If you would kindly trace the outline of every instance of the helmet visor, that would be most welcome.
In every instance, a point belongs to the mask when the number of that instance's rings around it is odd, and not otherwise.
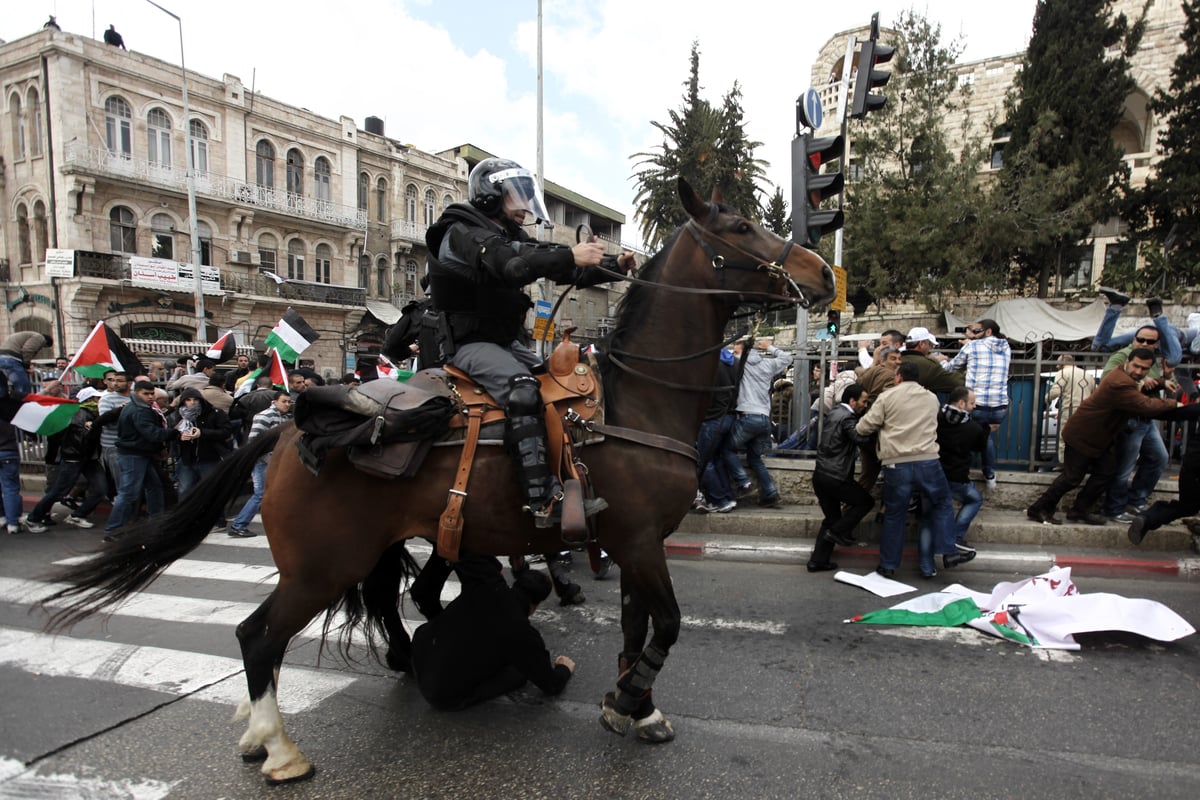
[[[520,167],[497,172],[489,176],[490,181],[499,186],[502,196],[502,208],[509,217],[515,211],[525,212],[520,224],[530,225],[542,222],[552,227],[540,190],[532,174]]]

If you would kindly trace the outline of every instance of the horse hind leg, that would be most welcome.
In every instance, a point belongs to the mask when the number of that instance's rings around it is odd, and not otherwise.
[[[387,638],[386,663],[394,672],[411,673],[411,641],[399,612],[399,602],[402,582],[405,576],[405,559],[407,552],[404,542],[399,542],[387,548],[376,566],[364,581],[362,590],[369,620],[378,620]]]

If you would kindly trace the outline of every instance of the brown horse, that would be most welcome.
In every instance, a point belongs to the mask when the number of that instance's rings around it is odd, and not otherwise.
[[[616,688],[604,698],[601,723],[621,735],[633,728],[644,741],[666,741],[674,737],[671,725],[652,702],[652,685],[679,633],[680,619],[662,544],[688,511],[697,489],[696,464],[688,455],[704,415],[726,324],[739,306],[824,303],[835,294],[833,272],[818,255],[781,238],[715,202],[706,203],[681,179],[678,191],[690,219],[644,267],[628,291],[602,363],[607,424],[636,432],[641,441],[613,436],[579,450],[597,493],[611,504],[598,517],[598,541],[620,567],[623,645]],[[261,514],[280,579],[270,597],[237,628],[250,692],[241,709],[250,718],[240,744],[245,759],[266,758],[262,770],[271,784],[310,776],[314,768],[285,733],[276,698],[279,669],[289,640],[321,612],[349,605],[352,620],[366,618],[390,638],[389,666],[404,669],[408,642],[396,608],[396,590],[411,564],[402,542],[410,537],[434,537],[458,461],[458,448],[435,447],[417,478],[388,482],[355,470],[341,451],[330,452],[318,477],[304,468],[293,445],[298,432],[289,424],[239,450],[170,513],[131,527],[115,545],[54,577],[71,585],[50,600],[73,598],[51,621],[52,627],[67,625],[143,589],[170,563],[199,545],[258,457],[274,447]],[[481,556],[543,553],[561,550],[558,531],[536,529],[522,502],[507,454],[489,446],[478,452],[465,509],[462,549]],[[368,521],[353,512],[368,508],[376,510]]]

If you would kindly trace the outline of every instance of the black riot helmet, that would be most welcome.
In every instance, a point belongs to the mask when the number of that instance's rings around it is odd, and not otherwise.
[[[487,216],[494,218],[506,215],[508,211],[525,210],[525,218],[522,224],[551,223],[541,193],[533,174],[513,161],[499,158],[488,158],[479,162],[471,171],[468,178],[468,202]]]

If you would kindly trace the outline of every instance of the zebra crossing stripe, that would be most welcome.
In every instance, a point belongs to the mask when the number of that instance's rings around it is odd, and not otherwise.
[[[105,780],[57,773],[39,774],[38,767],[27,768],[23,762],[10,758],[0,757],[0,798],[54,798],[58,800],[95,800],[99,798],[129,798],[133,800],[158,800],[169,796],[171,791],[180,781],[165,782],[147,779],[141,780]]]
[[[0,627],[0,664],[42,675],[88,679],[182,696],[189,696],[235,706],[246,694],[247,689],[240,675],[244,671],[240,659],[148,646],[136,646],[96,640],[54,636],[33,631]],[[287,671],[287,689],[279,699],[281,711],[293,714],[307,711],[326,698],[343,690],[355,681],[356,677],[341,672],[292,666]]]

